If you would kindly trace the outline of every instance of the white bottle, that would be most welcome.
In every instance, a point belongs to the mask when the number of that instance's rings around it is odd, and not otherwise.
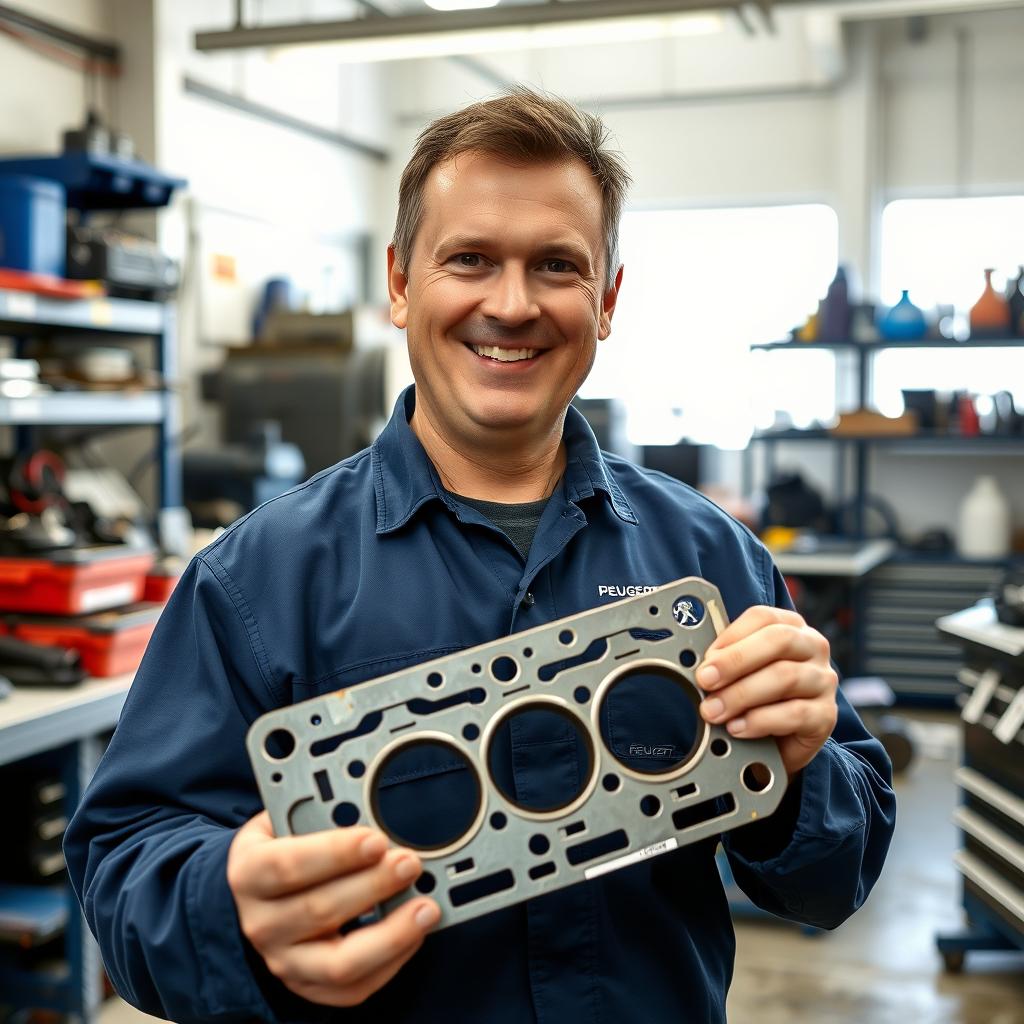
[[[1000,559],[1008,557],[1011,552],[1011,524],[1009,504],[993,475],[979,475],[960,505],[957,544],[958,553],[964,558],[987,559]]]

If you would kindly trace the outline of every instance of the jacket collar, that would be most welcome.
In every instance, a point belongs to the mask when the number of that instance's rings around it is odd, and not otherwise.
[[[412,384],[399,397],[390,420],[372,446],[371,453],[377,512],[376,534],[386,534],[398,529],[411,519],[422,506],[437,499],[452,509],[452,501],[441,482],[436,470],[409,424],[415,405],[415,388]],[[587,421],[575,407],[569,406],[562,431],[568,457],[564,478],[566,498],[574,503],[601,493],[606,497],[617,516],[624,521],[636,525],[637,519],[618,485]]]

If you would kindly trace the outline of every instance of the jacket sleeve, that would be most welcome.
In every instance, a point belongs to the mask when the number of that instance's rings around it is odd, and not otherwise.
[[[736,882],[758,907],[786,918],[825,929],[835,928],[863,904],[881,871],[895,825],[895,797],[891,787],[891,764],[881,744],[869,734],[853,709],[840,691],[838,719],[831,737],[791,784],[777,812],[767,820],[739,828],[722,838]],[[764,551],[765,577],[771,605],[794,608],[780,573]]]
[[[250,721],[282,700],[269,679],[254,619],[214,552],[208,551],[191,562],[162,614],[128,696],[118,726],[65,836],[65,852],[70,878],[117,992],[142,1011],[183,1023],[285,1018],[298,1021],[319,1019],[328,1012],[295,997],[271,976],[242,935],[226,875],[227,851],[237,828],[262,808],[243,743]]]

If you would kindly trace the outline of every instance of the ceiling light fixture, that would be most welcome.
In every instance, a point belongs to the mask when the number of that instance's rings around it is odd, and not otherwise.
[[[424,0],[427,6],[435,10],[442,11],[470,10],[496,7],[500,0]]]

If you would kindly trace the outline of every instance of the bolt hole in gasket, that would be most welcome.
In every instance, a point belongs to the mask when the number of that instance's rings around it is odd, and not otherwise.
[[[592,741],[585,723],[562,702],[548,697],[522,698],[491,721],[485,730],[484,759],[490,779],[503,798],[520,814],[545,816],[568,813],[568,808],[583,801],[593,789],[596,764]],[[544,788],[530,781],[539,774],[544,774]],[[541,763],[554,770],[538,773],[537,765]]]
[[[284,760],[291,756],[296,748],[296,737],[290,730],[279,728],[271,731],[266,737],[264,743],[264,748],[268,757],[277,761]]]
[[[367,784],[371,813],[379,827],[397,844],[419,851],[438,851],[458,848],[479,826],[483,810],[483,794],[477,770],[467,754],[444,736],[421,733],[397,742],[382,752],[372,769]]]
[[[774,780],[774,776],[771,770],[761,762],[754,762],[745,766],[741,775],[741,781],[748,790],[755,793],[763,792],[770,788]]]
[[[695,686],[671,663],[650,661],[627,665],[609,675],[602,684],[593,706],[600,736],[605,748],[621,767],[637,776],[669,776],[685,771],[702,749],[708,734],[708,727],[699,714],[700,695]]]
[[[511,656],[503,655],[492,660],[490,667],[491,674],[498,682],[505,683],[511,683],[517,679],[520,671],[518,663]]]

